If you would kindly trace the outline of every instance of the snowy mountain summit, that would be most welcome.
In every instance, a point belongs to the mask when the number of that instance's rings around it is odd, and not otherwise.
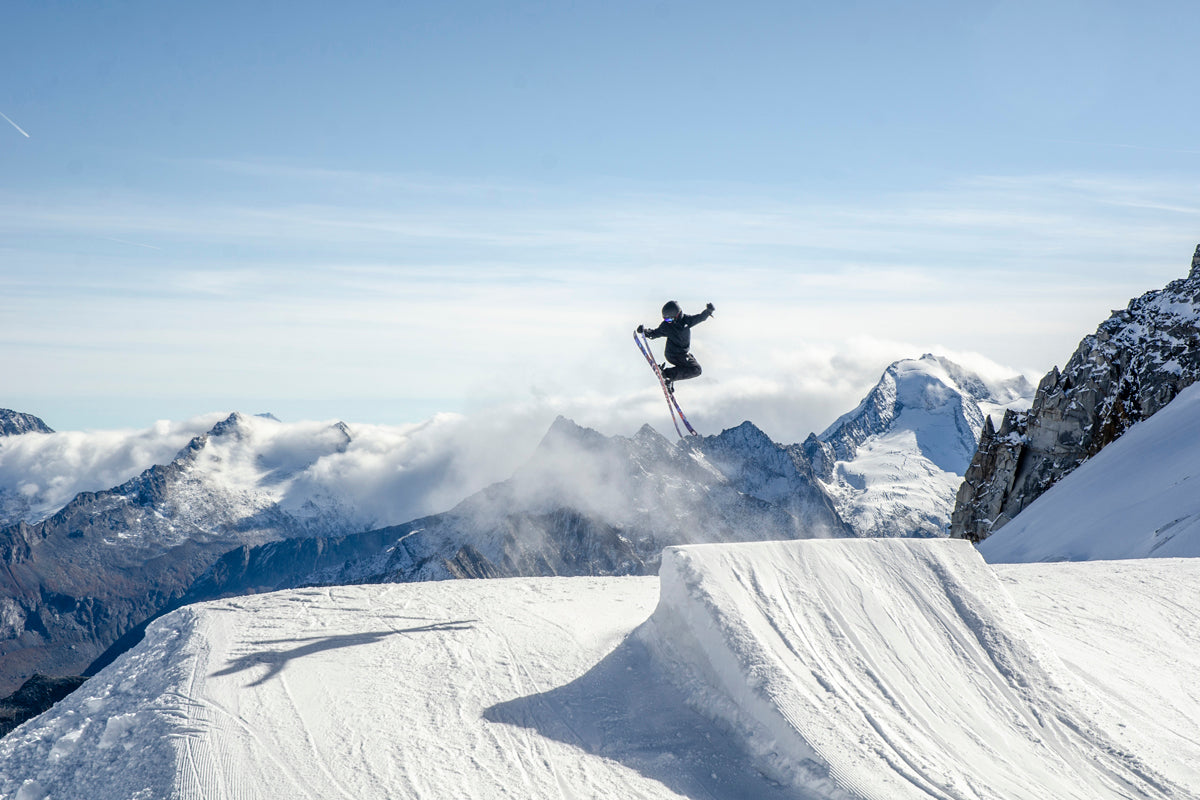
[[[906,359],[892,363],[857,408],[837,419],[823,434],[811,436],[804,445],[824,486],[836,500],[839,512],[860,536],[943,536],[961,478],[970,463],[987,418],[1001,410],[1028,407],[1034,389],[1022,375],[988,380],[943,357],[927,354],[918,359]]]
[[[0,408],[0,437],[20,435],[31,432],[38,433],[53,433],[52,429],[47,426],[41,419],[33,415],[6,409]]]
[[[1200,376],[1200,245],[1193,258],[1189,276],[1132,300],[1125,309],[1117,310],[1092,334],[1084,338],[1062,371],[1056,367],[1042,379],[1029,412],[1006,414],[998,430],[987,424],[957,497],[950,530],[953,537],[981,541],[1004,526],[1040,495],[1134,425],[1161,410]]]

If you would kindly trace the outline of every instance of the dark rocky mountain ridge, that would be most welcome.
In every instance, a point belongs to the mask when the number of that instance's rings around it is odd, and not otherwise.
[[[1062,371],[1056,367],[1041,380],[1029,412],[1006,414],[998,430],[988,421],[958,494],[951,522],[951,537],[981,541],[1002,527],[1049,488],[1141,420],[1155,414],[1200,377],[1200,249],[1198,245],[1188,276],[1132,300],[1125,309],[1117,310],[1090,335],[1084,338]]]

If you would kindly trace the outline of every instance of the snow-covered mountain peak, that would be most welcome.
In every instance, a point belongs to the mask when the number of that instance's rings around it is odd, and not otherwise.
[[[905,361],[898,362],[892,366],[904,365],[913,368],[914,364],[933,375],[938,375],[946,384],[956,386],[961,392],[977,402],[986,411],[989,405],[1006,405],[1014,402],[1027,404],[1034,391],[1034,387],[1024,375],[1003,371],[997,375],[985,375],[965,367],[943,356],[926,353],[917,362]]]
[[[26,676],[19,671],[35,668],[50,674],[73,674],[135,625],[177,598],[215,560],[232,549],[284,539],[305,539],[319,535],[344,535],[407,519],[395,511],[403,470],[385,470],[401,462],[393,452],[404,440],[368,429],[356,447],[351,428],[342,422],[285,423],[236,413],[215,422],[203,420],[205,433],[194,435],[174,459],[163,459],[110,489],[81,491],[54,513],[32,524],[24,522],[0,527],[0,559],[6,562],[0,586],[0,686]],[[36,462],[52,445],[79,452],[81,433],[19,437],[6,442],[0,468]],[[46,598],[59,598],[51,621]],[[37,501],[39,486],[29,496]]]
[[[54,431],[50,428],[39,418],[33,415],[8,409],[0,408],[0,437],[21,435],[27,433],[53,433]]]
[[[701,476],[709,467],[689,457],[686,450],[646,425],[635,437],[608,436],[560,416],[553,423],[528,461],[505,483],[517,507],[529,511],[546,511],[559,508],[574,508],[613,524],[624,525],[637,506],[653,505],[654,488],[668,475],[687,480],[712,480]]]
[[[215,425],[209,432],[209,436],[214,437],[230,436],[239,437],[243,435],[249,422],[248,418],[239,412],[234,411],[223,420]]]
[[[1168,356],[1182,344],[1180,334],[1200,330],[1200,276],[1194,266],[1189,278],[1173,281],[1164,288],[1131,300],[1126,309],[1117,311],[1099,327],[1099,335],[1108,337],[1108,346],[1112,349],[1135,347],[1160,349],[1165,352],[1156,354],[1159,370],[1176,374],[1183,372],[1180,363]]]
[[[985,377],[942,356],[927,353],[920,358],[899,360],[888,366],[877,383],[854,410],[842,416],[818,437],[811,437],[803,446],[827,490],[837,499],[840,513],[862,535],[942,535],[962,476],[969,465],[990,410],[997,407],[1028,407],[1033,389],[1022,376]]]
[[[962,413],[973,426],[983,427],[982,414],[977,407],[963,401],[979,399],[980,391],[987,391],[981,380],[964,372],[953,373],[945,367],[944,360],[925,355],[921,360],[895,362],[888,370],[895,403],[894,420],[898,420],[908,410],[936,413]]]
[[[969,463],[983,427],[984,417],[994,406],[1027,405],[1033,389],[1022,375],[999,381],[988,380],[940,355],[926,354],[919,359],[902,359],[888,366],[879,381],[855,409],[836,420],[818,438],[832,447],[838,461],[851,461],[866,440],[900,430],[914,434],[923,453],[937,461],[943,469],[961,474]],[[930,428],[931,416],[943,421]],[[954,422],[951,429],[946,428],[945,422]],[[956,441],[945,440],[947,435]]]
[[[633,435],[633,440],[640,443],[658,442],[665,439],[652,425],[646,423]]]
[[[735,448],[748,452],[753,451],[775,450],[782,449],[780,445],[773,441],[765,432],[749,421],[745,421],[739,425],[723,431],[712,439],[710,447]]]
[[[604,447],[609,443],[609,439],[597,431],[579,425],[569,418],[560,415],[553,422],[539,445],[539,449],[560,449],[566,447],[581,447],[589,450]]]
[[[204,435],[194,438],[179,454],[176,461],[182,466],[205,473],[230,485],[269,491],[279,499],[291,481],[326,458],[345,453],[353,442],[352,430],[343,422],[307,422],[284,424],[275,419],[234,412],[215,425]]]

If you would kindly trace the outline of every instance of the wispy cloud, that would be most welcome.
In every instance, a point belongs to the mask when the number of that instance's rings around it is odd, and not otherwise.
[[[153,245],[125,240],[113,237],[105,237],[110,241],[121,244],[152,250],[161,250],[162,248]]]
[[[767,397],[787,397],[799,422],[786,430],[818,426],[847,398],[815,394],[838,373],[865,375],[836,358],[858,339],[895,343],[894,353],[878,353],[870,369],[941,346],[983,353],[995,360],[1039,372],[1061,362],[1110,309],[1185,272],[1200,224],[1196,189],[1182,184],[1081,175],[984,176],[931,190],[868,198],[823,199],[756,190],[703,187],[690,194],[661,194],[633,185],[591,193],[550,187],[431,188],[400,177],[237,164],[224,169],[281,173],[307,190],[337,182],[343,202],[237,202],[229,196],[180,202],[129,193],[96,200],[78,196],[0,197],[3,259],[22,268],[0,271],[0,311],[5,323],[0,366],[46,392],[101,394],[165,385],[182,394],[228,397],[222,406],[243,406],[260,397],[456,398],[485,404],[539,397],[629,396],[645,389],[628,337],[670,296],[692,306],[715,301],[719,315],[696,333],[695,348],[707,371],[696,392],[700,415],[708,402],[716,425],[738,416],[734,399],[720,407],[716,386],[771,384],[756,402],[766,415]],[[820,348],[823,367],[802,358],[808,346]],[[72,350],[81,341],[95,348],[88,358]]]
[[[241,246],[258,248],[251,256],[259,260],[292,258],[300,264],[390,260],[394,263],[510,263],[536,268],[567,269],[572,262],[613,266],[636,259],[643,264],[721,266],[734,262],[747,269],[829,263],[921,263],[926,268],[954,268],[954,259],[972,255],[1018,269],[1015,259],[1074,251],[1106,262],[1104,242],[1162,240],[1164,228],[1195,223],[1200,206],[1194,188],[1157,183],[1135,184],[1084,176],[1031,176],[979,179],[927,191],[857,201],[704,194],[664,196],[631,190],[590,197],[575,191],[524,191],[507,187],[475,191],[491,197],[485,204],[398,181],[402,191],[339,204],[308,202],[240,205],[226,200],[182,206],[156,198],[107,198],[102,205],[71,198],[19,199],[4,204],[0,228],[9,234],[97,235],[127,242],[167,239],[188,246],[198,259],[216,260],[209,248]],[[371,183],[371,175],[334,173],[336,180]],[[1129,208],[1161,212],[1157,218],[1130,218]],[[321,179],[323,171],[299,170],[306,181]]]

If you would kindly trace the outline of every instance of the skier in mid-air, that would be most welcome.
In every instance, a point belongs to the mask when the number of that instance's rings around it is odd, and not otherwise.
[[[652,329],[640,324],[636,331],[649,339],[666,337],[665,358],[673,366],[667,367],[663,364],[661,369],[668,391],[674,392],[674,382],[699,376],[703,370],[689,350],[691,341],[691,328],[707,319],[714,313],[715,309],[712,303],[708,303],[703,311],[694,315],[685,315],[676,301],[670,300],[662,308],[663,323]]]

